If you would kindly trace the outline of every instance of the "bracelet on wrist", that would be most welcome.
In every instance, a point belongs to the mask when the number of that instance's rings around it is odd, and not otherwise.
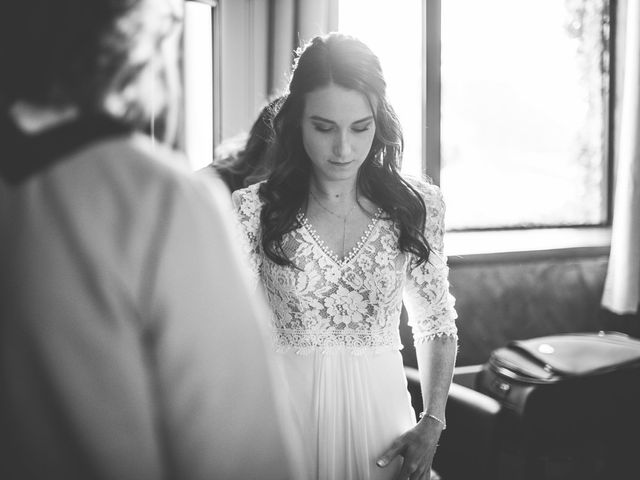
[[[442,429],[444,430],[447,428],[446,423],[445,421],[439,418],[432,414],[425,411],[424,411],[419,414],[419,419],[421,420],[425,417],[429,418],[437,422],[442,425]]]

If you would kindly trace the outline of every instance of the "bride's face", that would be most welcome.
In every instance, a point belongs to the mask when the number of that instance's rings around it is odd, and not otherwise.
[[[302,139],[305,150],[311,160],[313,173],[319,180],[355,180],[359,169],[370,151],[376,130],[374,113],[366,96],[358,91],[346,89],[332,83],[325,87],[306,94],[305,103],[302,120]]]

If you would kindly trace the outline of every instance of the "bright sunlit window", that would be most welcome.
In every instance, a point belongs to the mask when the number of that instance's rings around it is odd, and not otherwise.
[[[607,221],[607,179],[609,162],[607,148],[609,85],[609,21],[607,0],[441,0],[440,39],[442,64],[426,66],[427,70],[440,71],[440,159],[440,181],[447,204],[447,229],[454,230],[601,225]],[[402,122],[406,143],[403,172],[421,173],[425,148],[422,144],[424,130],[422,111],[425,100],[422,77],[425,47],[422,34],[426,26],[422,0],[404,0],[393,2],[378,0],[340,0],[339,29],[364,40],[380,57],[388,86],[388,95]]]
[[[199,2],[191,1],[185,3],[184,42],[184,113],[185,131],[184,148],[192,169],[197,170],[208,165],[213,157],[213,57],[212,34],[212,8],[215,2]]]
[[[405,151],[403,163],[403,171],[417,175],[422,171],[422,57],[423,53],[422,38],[422,0],[404,0],[393,2],[385,0],[341,0],[339,4],[339,30],[344,33],[356,36],[368,45],[380,59],[388,88],[387,95],[399,118],[402,125],[405,143]]]
[[[605,116],[608,91],[607,34],[606,2],[602,0],[559,1],[555,0],[442,0],[442,20],[441,183],[448,207],[448,227],[455,229],[536,226],[590,225],[603,223],[606,213],[606,128]]]

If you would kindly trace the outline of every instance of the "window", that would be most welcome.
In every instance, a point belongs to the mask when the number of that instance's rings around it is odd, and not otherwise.
[[[610,155],[608,146],[610,21],[608,0],[440,0],[389,2],[365,0],[340,0],[339,25],[342,31],[356,35],[369,44],[380,57],[389,86],[389,96],[402,121],[407,145],[403,170],[412,174],[425,168],[441,184],[448,206],[447,227],[454,230],[601,225],[607,222],[607,179]],[[436,79],[438,109],[434,111],[424,94],[427,74]],[[427,54],[427,48],[441,43],[436,55]]]
[[[594,0],[560,1],[554,0],[517,1],[509,0],[442,0],[441,184],[447,196],[450,229],[536,226],[592,225],[606,221],[606,120],[608,87],[607,36],[608,28],[605,2]]]
[[[380,59],[384,75],[387,82],[387,95],[402,124],[405,143],[405,151],[403,163],[403,171],[418,176],[423,170],[422,137],[422,101],[423,37],[422,33],[423,21],[422,6],[423,0],[404,0],[391,3],[386,0],[341,0],[339,4],[339,30],[343,32],[357,37],[367,44]]]
[[[215,113],[214,108],[214,94],[217,90],[217,83],[214,76],[214,40],[213,35],[219,27],[213,28],[217,21],[216,2],[211,0],[192,0],[185,3],[185,16],[183,40],[184,94],[184,131],[183,146],[191,165],[195,171],[209,164],[213,158]]]

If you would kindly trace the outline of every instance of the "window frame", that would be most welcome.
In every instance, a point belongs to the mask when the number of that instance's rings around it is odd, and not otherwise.
[[[442,164],[441,153],[441,72],[441,16],[442,0],[426,0],[423,4],[423,114],[422,112],[423,124],[430,127],[423,129],[422,149],[423,153],[423,172],[430,177],[436,185],[440,185],[440,173]],[[494,235],[502,231],[521,231],[525,232],[564,229],[573,231],[580,230],[586,232],[611,227],[612,213],[614,157],[616,76],[617,0],[608,0],[609,43],[608,56],[608,93],[603,120],[604,140],[603,145],[602,174],[605,179],[602,183],[602,215],[604,219],[601,223],[585,225],[555,225],[531,227],[521,226],[493,228],[472,228],[448,231],[449,234],[462,234],[466,232],[488,232]]]

